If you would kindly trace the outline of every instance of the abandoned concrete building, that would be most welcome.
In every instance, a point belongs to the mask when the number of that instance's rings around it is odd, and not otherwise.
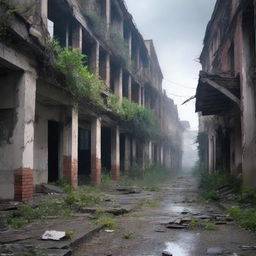
[[[165,94],[162,89],[162,81],[163,77],[152,41],[143,39],[136,27],[122,0],[7,0],[0,3],[1,22],[0,33],[0,120],[0,199],[30,200],[36,185],[56,181],[65,177],[72,186],[77,186],[84,178],[88,177],[97,184],[101,182],[101,170],[109,170],[113,180],[118,180],[122,171],[128,172],[131,167],[138,165],[143,167],[155,164],[160,164],[171,170],[178,169],[181,163],[182,147],[182,131],[175,104]],[[62,75],[44,63],[44,55],[47,50],[47,42],[50,37],[57,39],[61,47],[74,48],[86,56],[86,64],[91,72],[102,80],[109,90],[102,92],[102,98],[106,99],[108,91],[118,96],[121,102],[124,98],[141,106],[151,110],[158,119],[160,139],[151,138],[143,139],[127,126],[110,110],[100,110],[91,105],[86,98],[77,100],[67,87],[59,83],[57,77]]]
[[[196,111],[199,112],[199,130],[200,156],[207,167],[210,173],[219,172],[227,172],[238,176],[242,176],[244,184],[250,187],[256,187],[256,119],[255,74],[256,69],[255,46],[255,1],[251,0],[233,0],[227,1],[217,0],[215,8],[212,17],[208,25],[204,41],[204,47],[200,59],[203,70],[200,74],[199,82],[196,95]]]

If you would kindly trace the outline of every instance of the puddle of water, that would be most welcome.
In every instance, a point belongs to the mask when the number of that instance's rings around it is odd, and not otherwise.
[[[170,211],[176,213],[187,212],[191,212],[192,210],[192,208],[182,206],[172,205],[168,207],[168,211]]]
[[[192,234],[183,234],[183,235],[178,241],[174,242],[166,242],[165,245],[167,247],[163,250],[170,253],[176,256],[190,256],[193,250],[195,243],[196,236]]]

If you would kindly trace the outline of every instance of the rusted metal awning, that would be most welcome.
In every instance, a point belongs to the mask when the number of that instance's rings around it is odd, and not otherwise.
[[[196,112],[200,112],[204,115],[215,115],[229,110],[234,104],[240,109],[240,93],[239,78],[229,77],[210,74],[201,71],[200,74],[199,81],[196,93]]]

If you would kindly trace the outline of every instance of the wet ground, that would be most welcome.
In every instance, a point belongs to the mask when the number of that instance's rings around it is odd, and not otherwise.
[[[114,232],[110,233],[103,230],[90,241],[82,244],[80,248],[75,251],[73,255],[78,256],[102,256],[106,255],[113,256],[161,256],[164,251],[168,254],[175,256],[193,256],[216,255],[230,255],[235,256],[239,255],[252,256],[256,256],[256,250],[252,251],[242,251],[241,246],[256,246],[256,234],[239,228],[233,224],[218,225],[217,230],[207,231],[199,228],[187,229],[167,229],[163,224],[180,217],[195,216],[204,214],[223,214],[221,210],[215,205],[206,203],[199,199],[198,195],[196,178],[181,178],[172,181],[167,185],[165,185],[162,191],[154,193],[153,199],[159,202],[159,207],[141,207],[127,216],[117,217],[118,227]]]

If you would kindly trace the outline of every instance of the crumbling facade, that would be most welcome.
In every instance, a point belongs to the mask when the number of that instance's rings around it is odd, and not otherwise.
[[[199,139],[201,151],[200,156],[205,163],[210,173],[217,172],[226,172],[243,177],[244,184],[250,187],[256,186],[256,180],[255,176],[256,164],[255,155],[256,149],[255,138],[256,140],[255,89],[255,7],[255,1],[251,0],[241,0],[223,1],[219,0],[216,4],[214,12],[207,28],[204,43],[204,47],[200,59],[202,64],[203,70],[200,74],[196,97],[196,110],[199,114],[200,132]]]
[[[128,172],[131,167],[137,165],[144,167],[148,165],[161,164],[170,169],[179,168],[181,160],[181,136],[180,125],[175,105],[162,91],[162,74],[152,41],[144,41],[136,27],[122,0],[33,0],[11,1],[1,1],[1,15],[9,5],[16,7],[13,11],[8,12],[11,16],[2,15],[1,30],[9,36],[1,37],[0,48],[0,183],[0,199],[30,200],[36,185],[55,181],[64,178],[75,187],[81,180],[89,178],[97,184],[101,182],[101,173],[103,169],[110,171],[113,180],[119,180],[121,171]],[[47,50],[47,41],[50,37],[57,39],[62,47],[76,48],[87,57],[87,65],[91,72],[102,79],[109,90],[121,99],[125,98],[151,110],[159,120],[159,135],[175,139],[175,144],[170,138],[170,143],[160,139],[142,140],[131,131],[110,111],[99,111],[90,105],[86,98],[78,102],[72,93],[55,81],[60,74],[56,74],[54,69],[45,65],[43,56]],[[102,91],[102,97],[107,96]]]

